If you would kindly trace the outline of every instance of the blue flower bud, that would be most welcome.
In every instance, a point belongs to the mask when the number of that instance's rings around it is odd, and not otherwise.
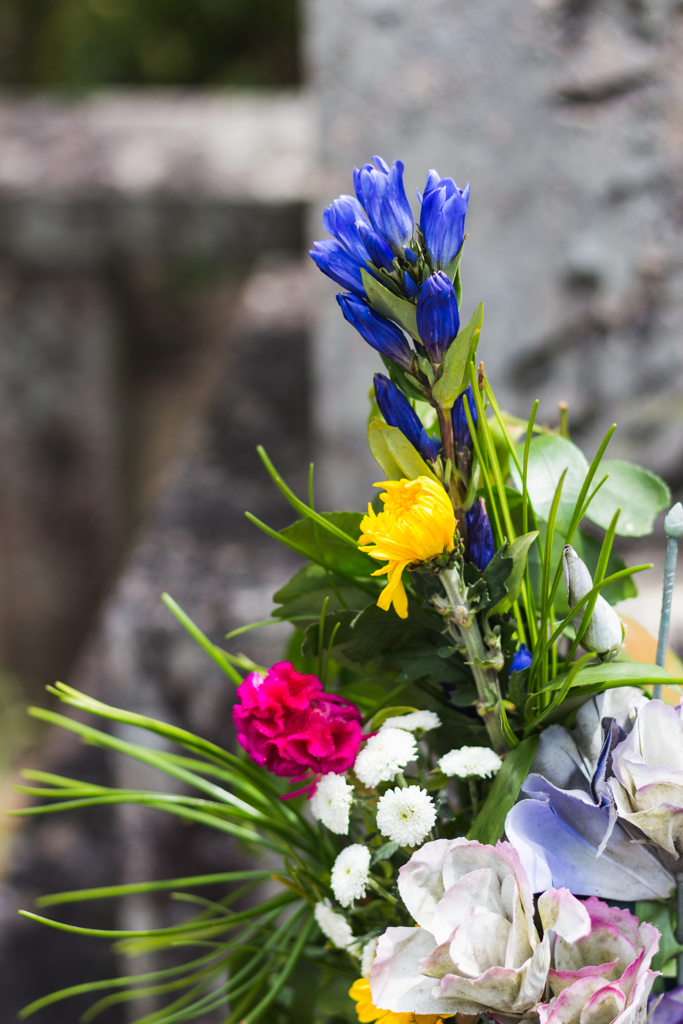
[[[527,648],[525,644],[521,643],[512,660],[509,672],[521,672],[528,668],[532,662],[532,654]]]
[[[455,258],[463,243],[465,222],[470,192],[469,184],[461,191],[451,178],[441,180],[436,171],[431,170],[428,175],[427,182],[422,200],[420,227],[429,253],[435,264],[445,267]]]
[[[381,157],[373,157],[374,164],[366,164],[360,170],[354,169],[353,176],[355,192],[367,215],[375,231],[387,241],[398,249],[402,248],[411,238],[413,230],[413,216],[404,190],[403,179],[404,164],[400,161],[395,161],[391,169]]]
[[[408,299],[416,299],[419,292],[419,288],[409,273],[405,272],[404,275],[404,290]]]
[[[435,362],[441,362],[446,351],[459,331],[459,312],[454,287],[449,277],[440,271],[428,277],[421,287],[417,302],[417,328],[422,342]]]
[[[495,551],[494,538],[486,510],[484,497],[478,499],[472,507],[466,514],[466,522],[468,535],[467,552],[467,560],[483,571],[491,560]]]
[[[407,399],[397,386],[383,374],[376,374],[374,378],[374,390],[377,403],[386,422],[393,427],[397,427],[425,459],[433,462],[437,458],[440,446],[438,440],[428,436],[421,421]]]
[[[370,260],[378,267],[383,267],[388,270],[393,270],[394,253],[382,238],[363,220],[357,226],[364,244]]]
[[[472,438],[464,408],[464,401],[467,400],[469,410],[475,429],[477,425],[477,412],[471,385],[468,385],[467,389],[457,398],[452,409],[452,419],[455,447],[456,452],[463,452],[467,449],[472,450],[473,446]]]
[[[395,324],[378,314],[364,301],[353,295],[339,294],[337,300],[345,319],[357,329],[366,342],[381,354],[406,368],[410,368],[412,352],[404,334]]]
[[[323,224],[326,230],[337,239],[359,264],[364,265],[370,257],[360,233],[360,224],[367,225],[361,205],[355,197],[345,195],[341,195],[323,212]]]
[[[404,254],[407,260],[413,265],[417,264],[418,260],[418,256],[410,247],[404,247]]]
[[[341,286],[361,297],[366,296],[360,272],[361,264],[345,250],[343,246],[334,238],[313,242],[313,249],[308,252],[320,270]]]

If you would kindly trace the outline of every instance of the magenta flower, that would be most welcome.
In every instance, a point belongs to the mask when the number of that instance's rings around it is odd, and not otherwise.
[[[242,704],[234,705],[233,716],[239,742],[254,761],[279,776],[300,778],[310,771],[323,774],[344,772],[353,765],[361,743],[361,716],[357,708],[346,699],[326,693],[316,676],[298,673],[289,661],[274,664],[265,677],[256,672],[249,674],[236,692]]]

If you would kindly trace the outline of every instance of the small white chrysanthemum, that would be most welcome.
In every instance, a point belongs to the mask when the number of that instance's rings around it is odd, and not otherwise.
[[[324,935],[338,948],[345,949],[353,943],[354,937],[351,928],[343,915],[333,910],[328,901],[324,901],[316,904],[314,911],[315,919]]]
[[[427,710],[421,710],[405,714],[405,715],[388,718],[381,726],[380,731],[390,728],[397,728],[412,732],[419,730],[426,732],[440,727],[442,723],[439,717],[435,712]]]
[[[382,834],[402,846],[415,846],[425,838],[436,821],[436,810],[433,802],[426,791],[416,785],[387,791],[378,802],[376,824]]]
[[[369,940],[363,947],[361,961],[361,976],[366,979],[369,978],[370,972],[376,953],[378,942],[378,938],[376,937]]]
[[[369,877],[370,859],[370,852],[368,848],[359,844],[353,844],[343,850],[337,857],[331,873],[331,886],[336,898],[343,907],[347,907],[356,899],[360,899],[365,895]]]
[[[500,769],[502,762],[501,758],[490,748],[464,746],[457,750],[453,750],[446,754],[438,761],[438,765],[442,772],[449,777],[454,775],[464,778],[473,776],[488,777],[496,773]]]
[[[354,772],[364,785],[374,789],[382,781],[392,781],[400,770],[417,757],[417,746],[411,733],[403,729],[387,728],[372,736],[357,756],[354,766]]]
[[[348,834],[350,809],[353,801],[353,787],[348,784],[343,776],[335,773],[328,773],[317,784],[316,790],[309,804],[310,810],[314,818],[321,821],[328,829],[337,834]]]

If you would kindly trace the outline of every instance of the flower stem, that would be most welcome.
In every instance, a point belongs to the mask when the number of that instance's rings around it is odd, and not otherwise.
[[[478,796],[476,782],[475,778],[472,775],[467,777],[472,808],[473,822],[476,818],[478,813]]]
[[[477,709],[483,719],[494,749],[500,755],[508,753],[510,749],[504,737],[500,712],[501,693],[496,670],[485,663],[491,660],[492,653],[486,646],[476,617],[469,607],[458,568],[443,571],[439,576],[451,606],[449,630],[457,643],[465,647],[479,697]]]

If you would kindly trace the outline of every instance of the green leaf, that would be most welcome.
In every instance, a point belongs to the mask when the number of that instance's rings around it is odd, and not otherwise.
[[[335,662],[340,660],[354,667],[365,665],[385,653],[422,644],[440,641],[443,621],[436,613],[411,605],[408,619],[401,619],[392,608],[385,611],[372,604],[359,613],[351,610],[343,610],[326,616],[323,634],[323,648],[329,644],[334,627],[339,623],[332,650]],[[318,649],[318,625],[313,625],[306,630],[303,652],[304,656],[309,658],[315,655]]]
[[[361,275],[366,294],[371,305],[378,313],[396,322],[416,340],[420,341],[416,320],[416,306],[408,301],[395,295],[377,281],[365,268],[361,268]]]
[[[417,708],[410,706],[393,706],[386,707],[379,711],[373,717],[367,728],[368,733],[377,731],[386,720],[392,717],[400,716],[417,711]]]
[[[491,614],[502,614],[510,609],[520,593],[523,581],[528,551],[531,545],[538,535],[538,531],[533,531],[516,539],[506,552],[506,557],[513,562],[512,569],[505,583],[506,595],[491,609]]]
[[[683,950],[683,946],[677,942],[674,934],[675,918],[675,907],[671,904],[666,904],[656,901],[636,901],[635,910],[639,921],[652,923],[661,933],[659,949],[652,961],[652,970],[661,970],[667,962]]]
[[[625,684],[645,685],[653,683],[682,684],[683,680],[679,679],[672,679],[670,673],[665,669],[653,664],[622,661],[614,661],[609,663],[594,665],[581,669],[574,681],[572,691],[578,688],[600,684],[614,684],[618,682]],[[548,682],[543,690],[552,690],[561,688],[569,673],[561,673]]]
[[[433,397],[443,409],[451,409],[459,394],[464,390],[463,384],[467,365],[471,362],[475,355],[483,319],[483,303],[480,303],[476,308],[469,322],[460,332],[450,346],[444,358],[442,375],[432,389]]]
[[[488,593],[488,603],[497,604],[503,599],[506,593],[506,582],[510,577],[513,567],[513,561],[510,555],[507,543],[504,543],[495,553],[483,573],[482,579],[485,581]]]
[[[399,848],[399,844],[395,842],[387,842],[375,850],[373,852],[371,856],[371,866],[381,861],[390,859]]]
[[[369,577],[377,566],[368,555],[350,546],[325,530],[309,519],[302,519],[280,531],[281,536],[294,542],[301,553],[315,560],[319,557],[331,568],[344,574],[362,577]],[[363,517],[363,513],[343,512],[322,513],[323,518],[328,520],[350,537],[357,539],[361,533],[360,524]]]
[[[464,244],[465,238],[457,254],[451,262],[442,270],[451,280],[455,285],[455,279],[459,269],[464,248]]]
[[[313,621],[319,621],[325,599],[329,599],[328,608],[329,612],[344,608],[362,610],[371,600],[367,592],[350,584],[347,580],[328,571],[316,564],[310,563],[301,568],[289,582],[273,595],[273,601],[280,606],[273,611],[272,615],[277,619],[295,621],[300,628],[305,628],[305,619],[309,617]]]
[[[622,508],[615,532],[620,536],[639,537],[652,533],[656,516],[670,506],[671,494],[669,487],[659,476],[640,466],[623,460],[603,459],[595,474],[598,480],[609,472],[609,477],[590,504],[586,517],[603,529],[607,529],[617,509]]]
[[[471,680],[471,676],[462,663],[451,658],[445,659],[439,655],[440,646],[425,645],[405,648],[383,655],[382,666],[398,672],[396,682],[412,682],[423,680],[440,685],[444,683],[466,684]]]
[[[411,480],[424,476],[435,482],[439,483],[438,479],[419,453],[398,428],[389,426],[374,416],[370,422],[368,436],[369,445],[373,456],[386,475],[387,479],[394,480],[406,479]]]
[[[522,741],[507,756],[494,780],[486,800],[466,837],[487,844],[495,844],[503,833],[507,814],[515,803],[521,787],[528,774],[538,743],[538,736],[532,736]]]
[[[569,528],[576,503],[589,467],[584,455],[577,446],[567,439],[553,435],[542,435],[533,438],[529,447],[527,482],[529,496],[536,515],[543,520],[547,521],[559,481],[566,468],[566,474],[557,511],[555,527],[561,536],[565,536]],[[522,492],[522,482],[517,468],[513,465],[511,474],[517,488]],[[516,450],[521,462],[524,452],[524,445],[519,445]]]

